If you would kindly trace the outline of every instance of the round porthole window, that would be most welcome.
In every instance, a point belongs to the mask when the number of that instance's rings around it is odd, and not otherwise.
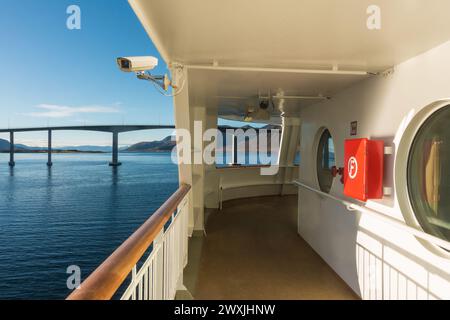
[[[425,232],[429,233],[444,240],[450,241],[450,125],[450,105],[446,105],[438,110],[433,112],[419,127],[413,139],[408,156],[407,169],[407,186],[411,207],[417,221]]]
[[[335,161],[334,144],[331,135],[329,131],[325,129],[320,137],[317,154],[317,174],[320,190],[324,192],[329,193],[333,182],[332,167],[335,166]]]

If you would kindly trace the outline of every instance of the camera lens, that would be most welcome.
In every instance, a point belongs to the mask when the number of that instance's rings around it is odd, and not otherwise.
[[[124,69],[130,69],[130,61],[125,59],[122,59],[121,62],[121,67]]]

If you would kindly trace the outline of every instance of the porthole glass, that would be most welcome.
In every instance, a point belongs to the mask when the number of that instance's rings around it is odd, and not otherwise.
[[[413,141],[409,155],[407,171],[408,189],[410,201],[415,215],[420,224],[425,231],[445,240],[450,240],[450,125],[450,105],[442,108],[430,116],[419,129]]]
[[[332,184],[333,180],[332,171],[332,167],[335,166],[335,161],[334,144],[330,132],[326,129],[322,134],[319,143],[317,155],[317,172],[318,180],[321,191],[328,193],[331,189]]]

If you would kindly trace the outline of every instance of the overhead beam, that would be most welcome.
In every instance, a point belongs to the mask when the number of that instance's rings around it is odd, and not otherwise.
[[[331,69],[307,69],[285,68],[275,68],[253,67],[247,67],[227,66],[205,65],[186,65],[185,67],[189,69],[204,70],[229,71],[259,72],[284,73],[310,74],[335,75],[358,75],[362,76],[371,75],[376,75],[376,73],[365,71],[339,70],[335,68]]]

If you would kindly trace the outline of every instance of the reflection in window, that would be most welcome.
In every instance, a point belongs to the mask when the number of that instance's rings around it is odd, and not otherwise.
[[[272,160],[276,164],[278,160],[279,148],[281,133],[281,127],[277,125],[254,123],[245,123],[244,127],[241,122],[227,121],[225,125],[221,124],[222,141],[217,141],[216,162],[216,167],[227,167],[231,165],[257,166],[267,164]],[[276,135],[274,131],[278,131],[278,143],[272,147],[272,134]],[[233,135],[235,129],[242,129],[240,139],[235,139]],[[266,144],[267,150],[260,150],[260,144],[263,137],[266,139]],[[260,130],[264,130],[266,134],[262,134]]]
[[[419,223],[425,231],[446,240],[450,240],[450,137],[450,106],[446,106],[432,115],[422,126],[419,130],[414,140],[410,151],[408,163],[408,188],[411,202],[414,212]]]
[[[317,157],[317,172],[320,189],[324,192],[328,193],[331,189],[333,178],[331,169],[335,165],[335,161],[334,144],[330,132],[326,129],[322,134],[319,143]]]
[[[301,165],[300,164],[300,159],[301,159],[300,155],[300,151],[297,151],[295,155],[294,161],[294,165],[297,166]]]

